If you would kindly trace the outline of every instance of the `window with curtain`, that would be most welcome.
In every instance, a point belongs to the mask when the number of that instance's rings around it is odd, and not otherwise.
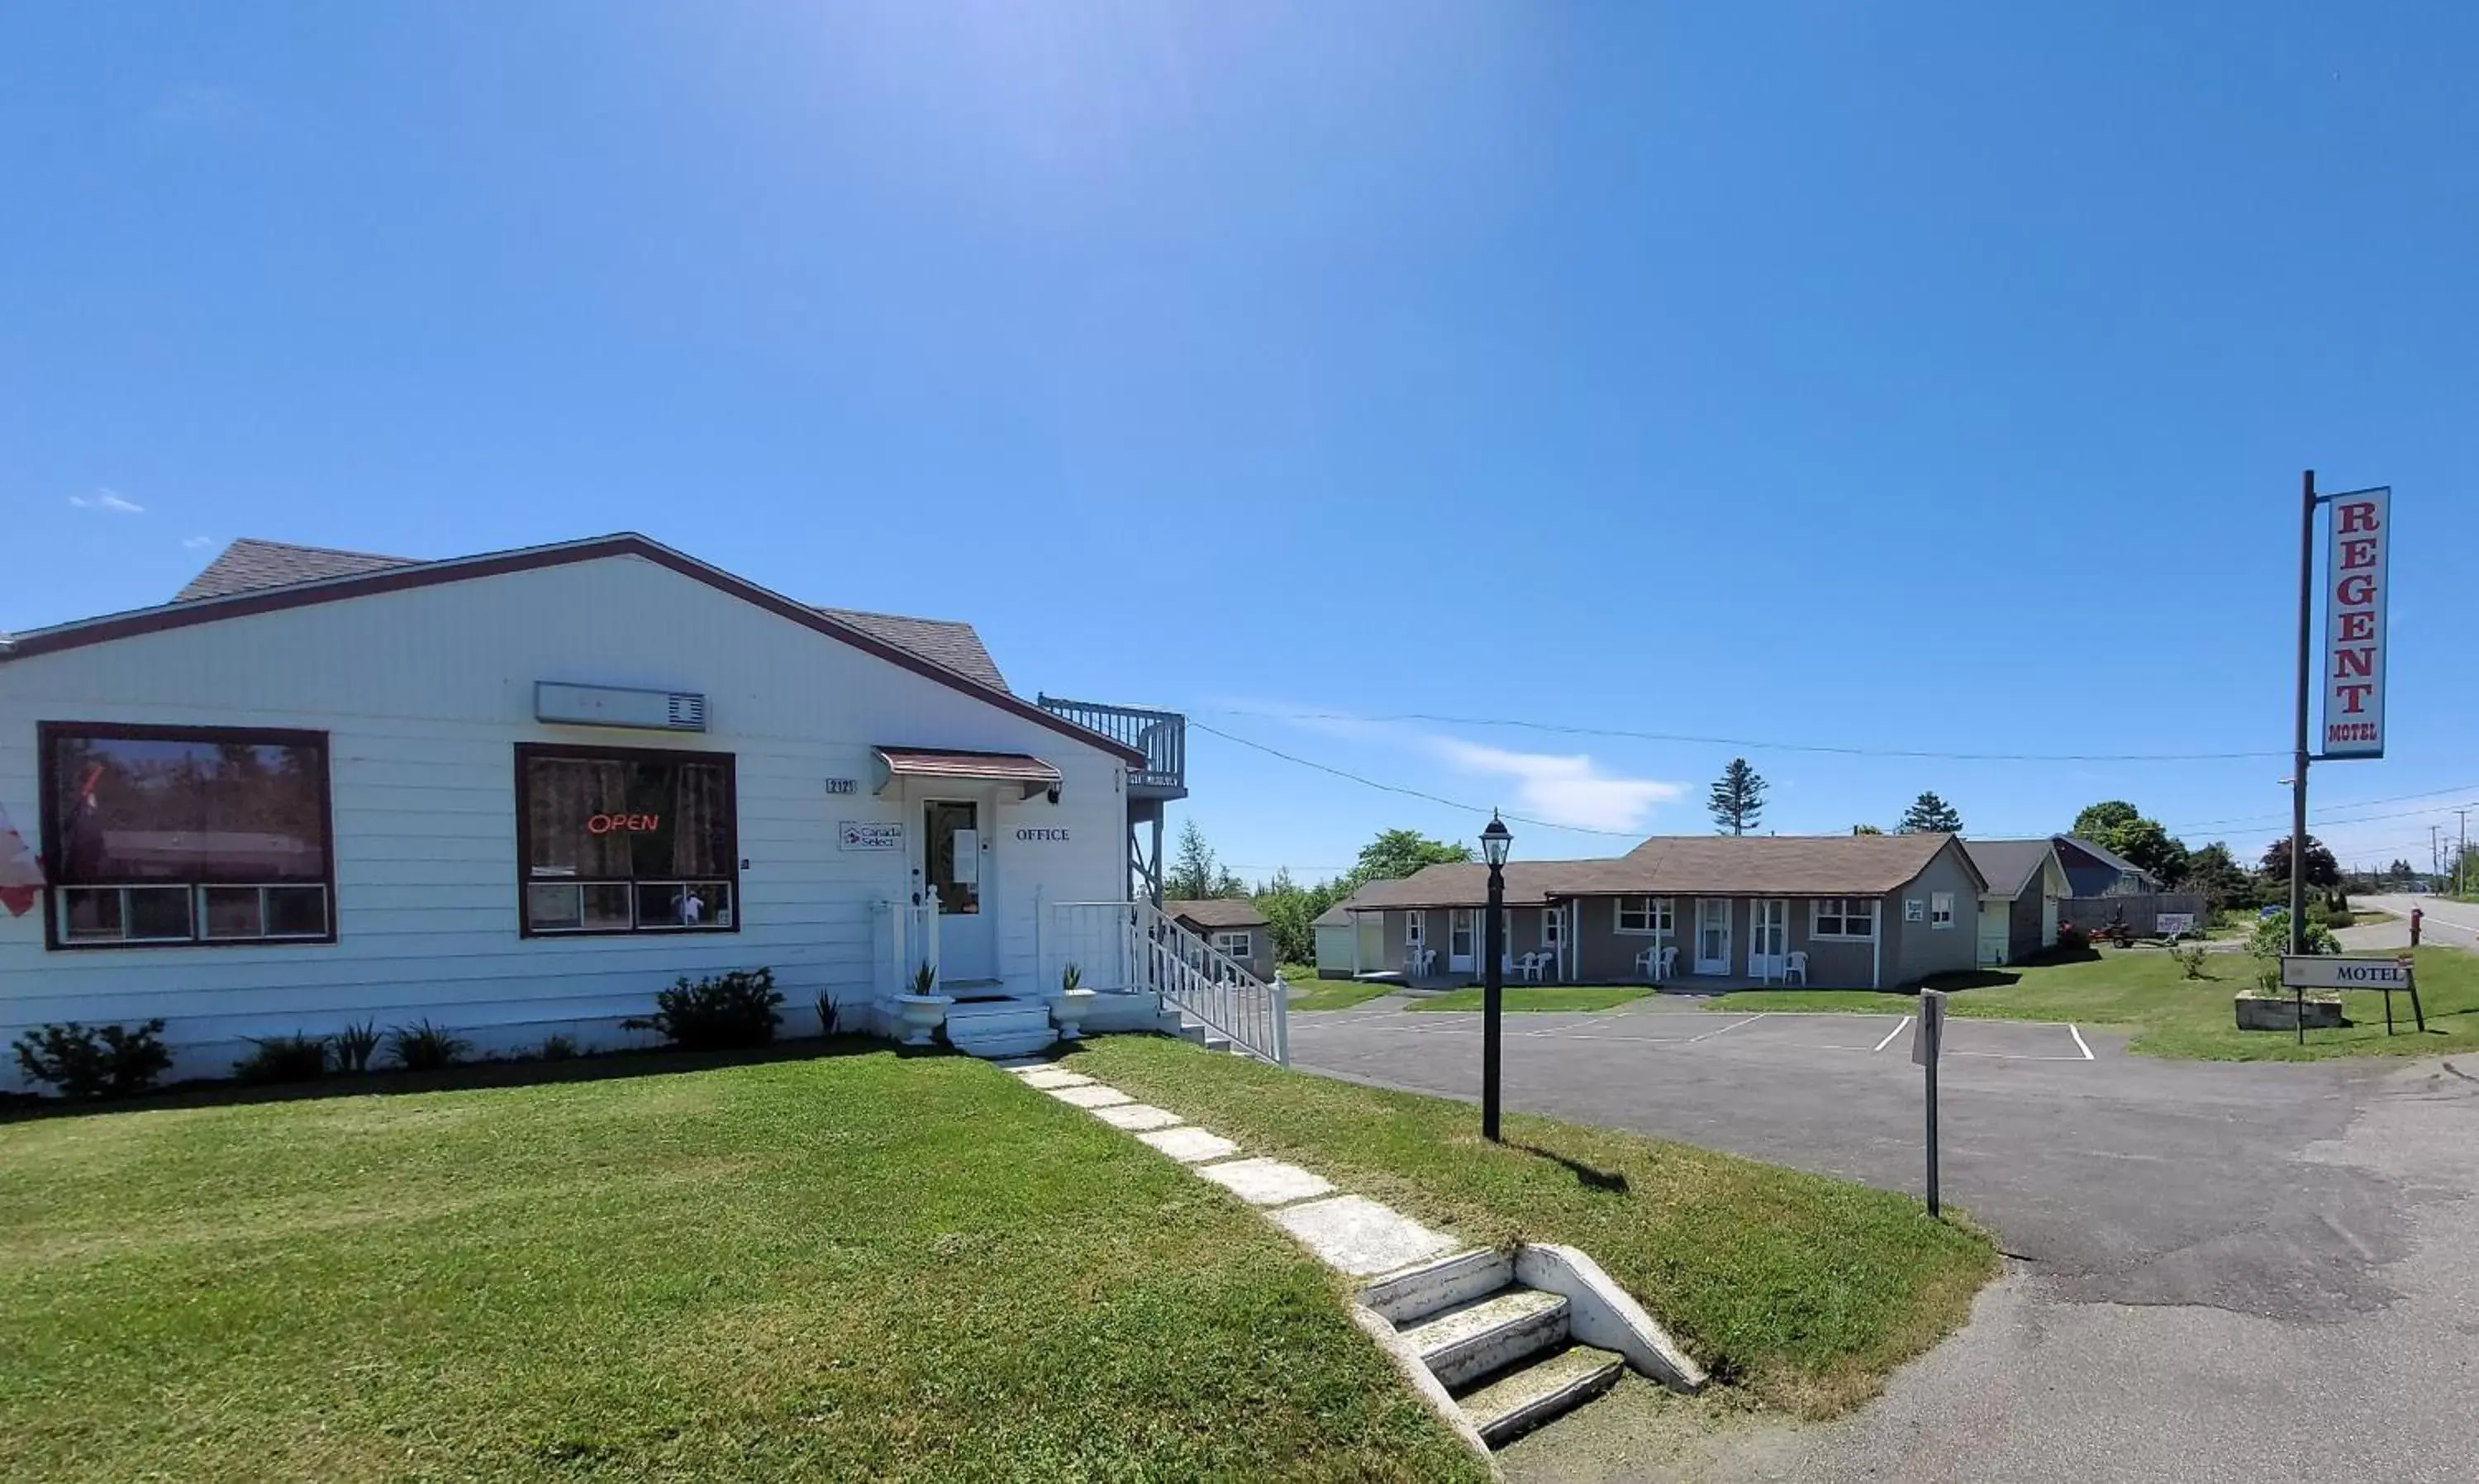
[[[711,932],[737,931],[734,759],[731,755],[524,745],[518,753],[518,802],[523,878],[523,930],[527,934]]]
[[[333,925],[327,741],[322,732],[46,723],[39,728],[52,946],[68,948],[331,940]]]

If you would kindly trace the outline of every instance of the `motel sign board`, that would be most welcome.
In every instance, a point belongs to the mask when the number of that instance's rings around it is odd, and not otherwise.
[[[2390,491],[2381,487],[2329,498],[2330,537],[2327,600],[2322,756],[2330,758],[2371,758],[2383,756],[2388,554],[2390,527]]]

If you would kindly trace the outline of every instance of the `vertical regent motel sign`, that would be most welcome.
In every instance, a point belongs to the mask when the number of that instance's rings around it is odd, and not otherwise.
[[[2337,758],[2372,758],[2384,755],[2385,661],[2390,489],[2376,489],[2330,498],[2330,556],[2328,569],[2322,755]]]

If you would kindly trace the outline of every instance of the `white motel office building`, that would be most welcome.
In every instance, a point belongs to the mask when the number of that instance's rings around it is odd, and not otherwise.
[[[178,1076],[222,1075],[253,1037],[431,1021],[488,1053],[516,1053],[559,1034],[602,1048],[645,1039],[620,1028],[677,978],[768,967],[785,996],[785,1035],[815,1031],[821,995],[842,1028],[890,1033],[893,996],[930,958],[947,995],[1030,1003],[1055,987],[1061,949],[1043,945],[1044,905],[1128,900],[1133,780],[1161,779],[1139,737],[1092,721],[1095,708],[1020,699],[965,625],[820,608],[778,595],[640,536],[623,535],[449,560],[411,561],[256,542],[238,542],[171,603],[0,637],[0,1041],[39,1024],[165,1021]],[[1127,1023],[1153,1025],[1161,1009],[1126,995]]]

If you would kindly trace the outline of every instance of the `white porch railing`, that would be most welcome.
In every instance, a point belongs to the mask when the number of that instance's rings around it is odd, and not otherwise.
[[[1166,1008],[1184,1012],[1251,1056],[1288,1066],[1288,998],[1279,979],[1269,985],[1146,902],[1052,903],[1041,937],[1041,969],[1046,985],[1057,985],[1067,963],[1079,966],[1082,986],[1101,991],[1156,993]]]
[[[876,993],[882,1001],[913,991],[913,976],[921,963],[938,964],[938,915],[934,905],[884,899],[875,904],[873,935],[876,941]]]

